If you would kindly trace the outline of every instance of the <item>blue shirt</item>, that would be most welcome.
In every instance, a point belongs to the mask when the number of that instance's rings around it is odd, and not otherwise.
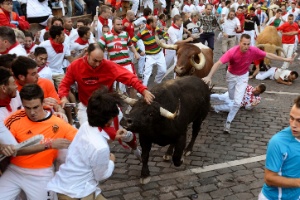
[[[277,173],[281,176],[289,178],[300,178],[300,140],[297,140],[292,134],[291,129],[292,128],[288,127],[279,132],[272,137],[268,143],[266,159],[265,168],[273,172]],[[262,189],[262,193],[269,199],[292,200],[300,200],[300,188],[288,188],[272,187],[264,184]]]

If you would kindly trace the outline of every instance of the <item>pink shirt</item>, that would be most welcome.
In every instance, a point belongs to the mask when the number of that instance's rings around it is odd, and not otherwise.
[[[223,65],[224,64],[229,62],[228,69],[228,71],[232,74],[237,75],[241,75],[245,74],[249,71],[249,67],[254,60],[262,59],[266,56],[266,52],[265,52],[261,50],[256,47],[250,46],[248,50],[249,51],[247,51],[243,53],[240,51],[240,47],[241,46],[237,45],[226,52],[220,59]]]

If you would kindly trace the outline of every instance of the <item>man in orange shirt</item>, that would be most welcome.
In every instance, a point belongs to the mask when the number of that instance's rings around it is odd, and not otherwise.
[[[24,109],[18,111],[11,115],[5,122],[6,127],[9,129],[18,142],[22,142],[41,133],[44,137],[44,140],[39,144],[19,150],[16,157],[12,157],[10,161],[11,163],[3,174],[0,179],[0,199],[10,200],[14,200],[21,190],[25,192],[28,199],[49,200],[53,200],[53,194],[45,189],[47,184],[54,174],[53,165],[53,161],[57,158],[58,150],[67,148],[75,136],[77,130],[65,122],[48,111],[43,109],[44,94],[42,88],[35,84],[27,84],[20,90],[20,95]]]
[[[49,80],[44,78],[40,78],[38,74],[38,69],[37,65],[35,61],[27,57],[23,56],[19,56],[18,58],[14,60],[11,67],[15,78],[18,89],[20,91],[24,85],[32,83],[38,84],[43,90],[44,94],[44,106],[47,106],[54,110],[54,111],[64,113],[64,111],[60,105],[60,99],[56,91],[53,83]]]
[[[295,21],[294,23],[294,16],[293,14],[289,14],[288,17],[288,21],[278,27],[277,30],[281,32],[282,34],[282,40],[283,48],[286,53],[287,57],[292,57],[292,55],[294,52],[295,35],[298,35],[299,31],[300,33],[298,25]],[[281,68],[283,69],[287,69],[289,67],[290,63],[288,62],[284,62]]]

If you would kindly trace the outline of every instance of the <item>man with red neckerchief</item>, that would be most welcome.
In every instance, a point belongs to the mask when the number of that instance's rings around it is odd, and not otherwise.
[[[12,28],[4,26],[0,26],[0,53],[1,55],[8,54],[15,54],[18,56],[22,56],[20,55],[27,56],[27,54],[24,48],[16,41],[16,37],[14,32]]]
[[[175,15],[173,18],[173,22],[171,26],[169,27],[168,32],[169,38],[167,43],[170,44],[179,44],[183,43],[192,42],[194,38],[190,37],[184,40],[182,40],[183,36],[183,32],[182,19],[180,15]],[[176,50],[166,49],[165,56],[167,68],[169,68],[172,62],[174,61],[174,65],[175,65],[177,61]]]
[[[134,12],[130,10],[128,10],[126,14],[126,17],[123,19],[122,24],[123,22],[123,27],[124,31],[126,31],[131,39],[134,35],[134,26],[133,21],[135,18]]]
[[[100,15],[96,21],[94,21],[94,23],[96,22],[97,24],[97,34],[96,41],[97,41],[101,38],[103,34],[102,33],[102,28],[105,24],[106,25],[110,27],[111,30],[112,28],[112,20],[108,18],[110,18],[112,14],[111,8],[105,5],[104,5],[100,7]]]
[[[6,26],[14,28],[18,28],[22,30],[28,30],[30,26],[29,23],[22,18],[18,16],[18,14],[12,11],[13,7],[13,2],[10,0],[0,0],[0,26]]]
[[[71,49],[70,47],[71,52],[74,52],[75,56],[79,55],[82,51],[84,48],[88,47],[89,43],[90,35],[91,35],[90,28],[86,26],[82,26],[84,27],[79,27],[77,31],[78,31],[78,37],[71,45]]]

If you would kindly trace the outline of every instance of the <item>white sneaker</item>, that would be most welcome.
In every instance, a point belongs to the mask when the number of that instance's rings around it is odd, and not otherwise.
[[[134,155],[138,158],[137,159],[141,161],[142,162],[141,152],[138,148],[134,150],[133,151]]]
[[[230,132],[230,127],[231,123],[230,122],[226,122],[224,126],[224,134],[229,134]]]

